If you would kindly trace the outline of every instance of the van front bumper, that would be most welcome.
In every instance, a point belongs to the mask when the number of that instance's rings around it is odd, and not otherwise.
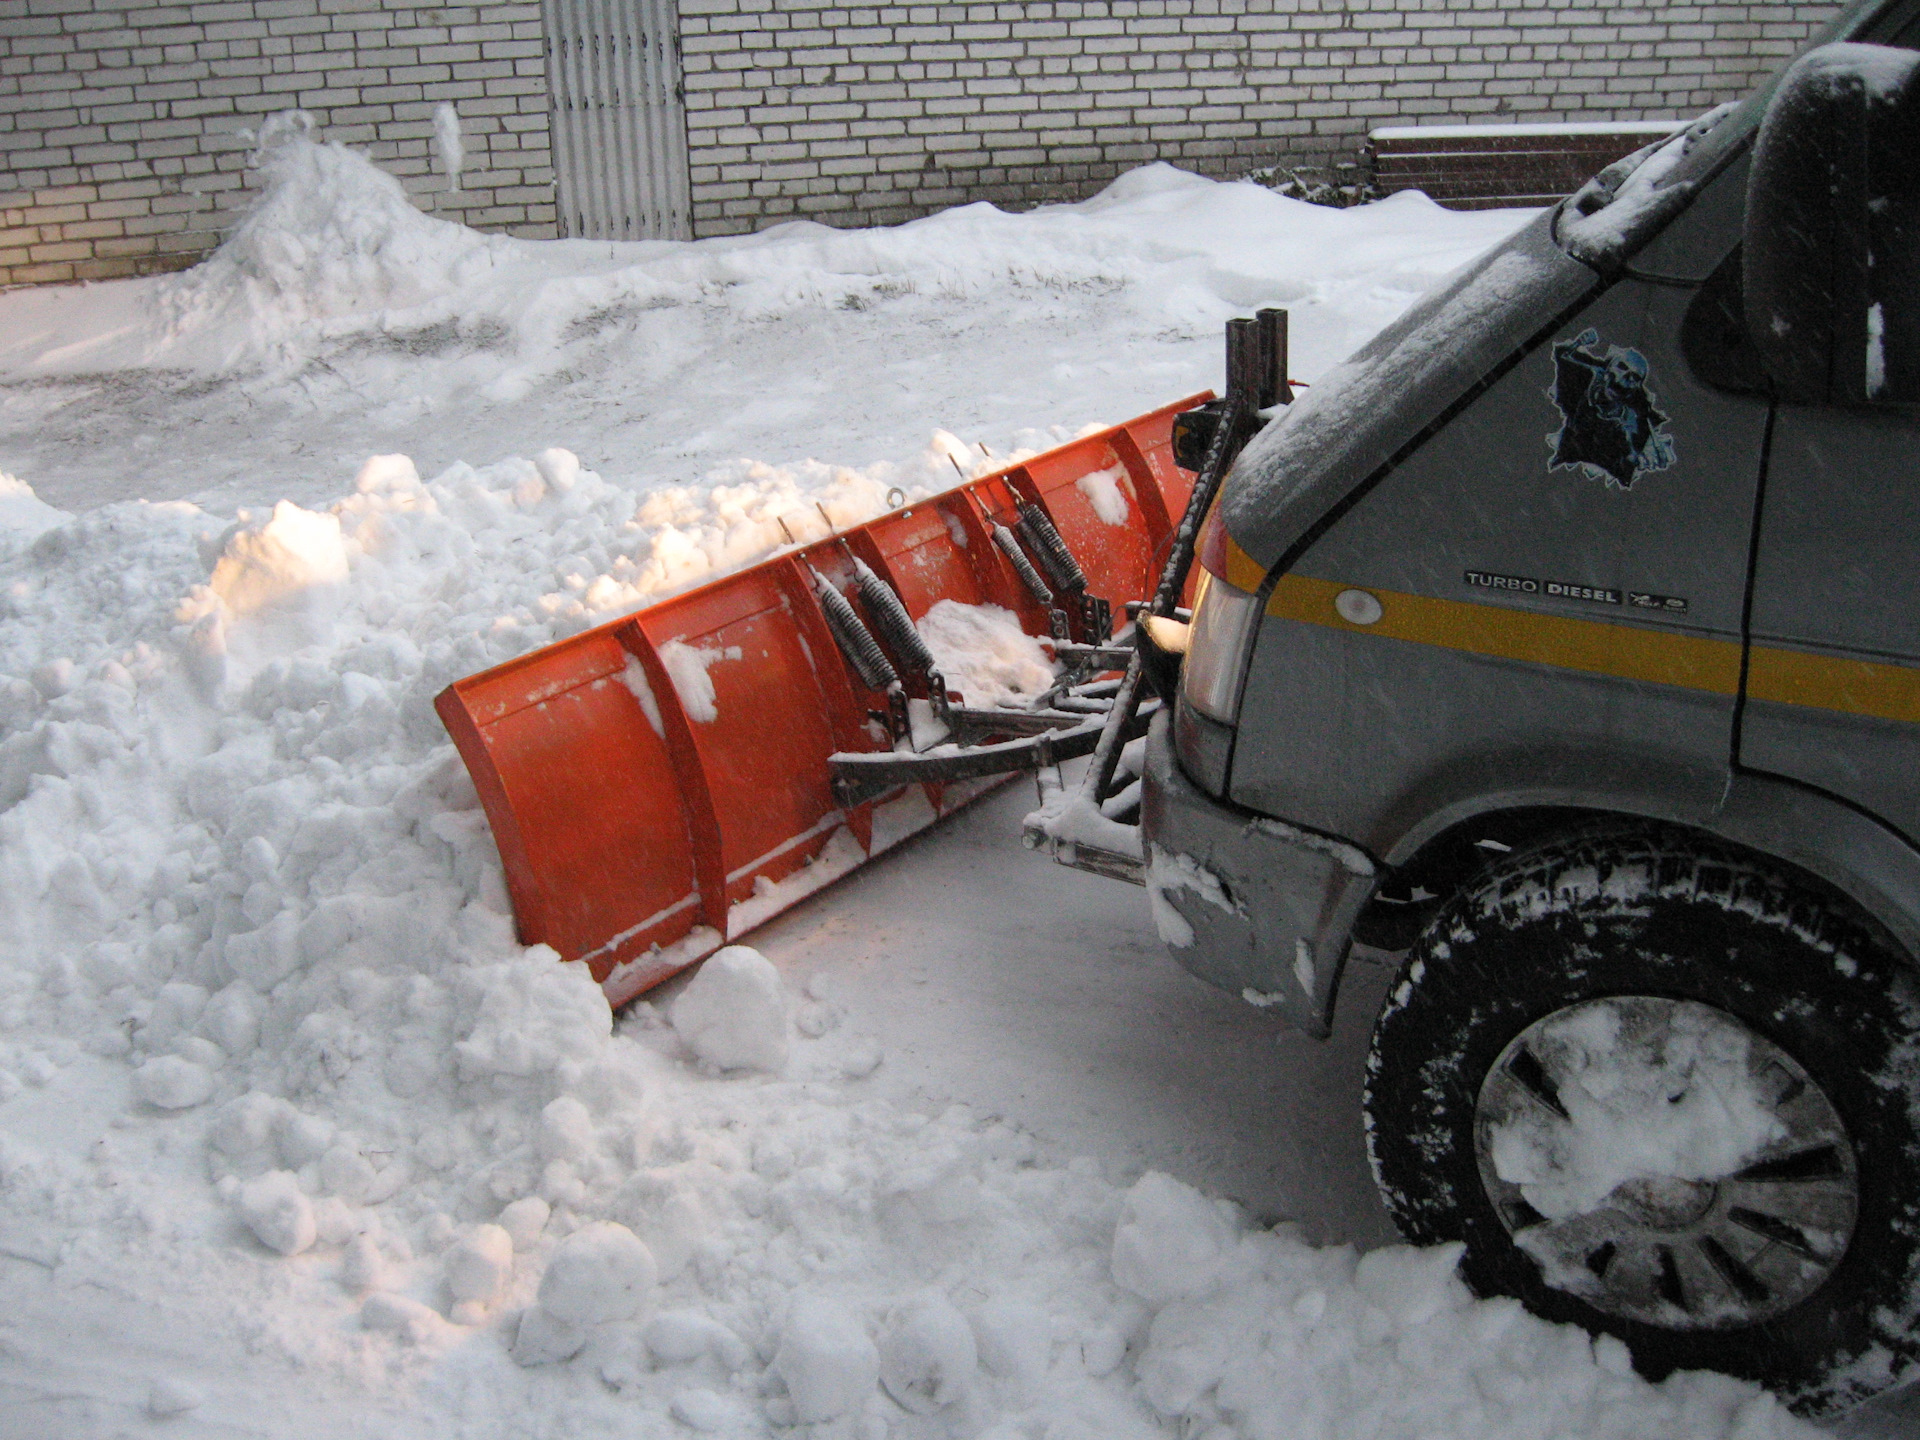
[[[1377,867],[1365,852],[1348,842],[1231,806],[1201,792],[1181,770],[1173,749],[1168,710],[1163,708],[1153,721],[1147,745],[1142,814],[1149,891],[1160,934],[1180,963],[1200,978],[1263,1008],[1272,1008],[1309,1033],[1322,1038],[1329,1033],[1333,1004],[1355,919],[1377,886]]]

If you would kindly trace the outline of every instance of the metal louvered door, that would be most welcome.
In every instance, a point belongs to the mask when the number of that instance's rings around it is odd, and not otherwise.
[[[565,237],[623,240],[691,238],[690,192],[676,0],[546,0],[544,11],[548,41],[552,134],[560,234]]]

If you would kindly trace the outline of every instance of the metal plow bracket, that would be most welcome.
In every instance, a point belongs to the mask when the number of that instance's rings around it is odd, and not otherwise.
[[[588,963],[614,1005],[625,1002],[981,793],[998,776],[1091,752],[1101,739],[1129,651],[1111,644],[1111,615],[1153,593],[1188,506],[1192,477],[1173,462],[1174,418],[1212,398],[1204,393],[1093,435],[457,682],[437,696],[436,707],[475,781],[501,854],[521,940]],[[1033,711],[981,711],[954,700],[890,602],[916,621],[942,598],[1011,609],[1029,634],[1056,638],[1067,679]],[[712,696],[676,688],[698,664]],[[913,734],[943,728],[947,742],[915,752]],[[1126,499],[1126,518],[1114,524],[1109,483]],[[1004,532],[1021,553],[1025,574],[997,538]]]

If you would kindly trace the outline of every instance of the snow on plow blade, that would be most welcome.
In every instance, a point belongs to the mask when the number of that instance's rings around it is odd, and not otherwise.
[[[501,855],[521,940],[587,963],[615,1006],[622,1004],[979,794],[993,778],[835,790],[828,757],[895,750],[909,704],[928,710],[927,676],[901,672],[892,692],[849,649],[844,608],[822,590],[858,597],[865,578],[874,634],[890,635],[871,603],[873,576],[886,583],[916,622],[939,600],[1004,606],[1030,634],[1061,637],[1063,596],[1043,605],[1046,582],[1010,542],[1015,529],[1030,542],[1048,520],[1086,579],[1071,620],[1071,641],[1097,648],[1109,635],[1092,631],[1151,593],[1193,480],[1175,465],[1169,440],[1175,416],[1211,397],[1202,394],[1079,440],[460,681],[438,695],[435,706],[477,785]]]

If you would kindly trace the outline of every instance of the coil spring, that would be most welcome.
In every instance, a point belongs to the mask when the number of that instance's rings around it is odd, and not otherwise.
[[[935,662],[897,593],[863,561],[855,559],[856,586],[883,640],[907,670],[924,675],[933,669]]]
[[[1088,583],[1084,573],[1046,512],[1035,504],[1024,502],[1019,505],[1019,533],[1036,555],[1056,590],[1068,592],[1084,591]]]
[[[1003,525],[995,524],[992,534],[994,541],[1004,553],[1020,578],[1043,607],[1052,607],[1054,599],[1052,592],[1025,554],[1013,532]]]
[[[812,571],[816,594],[829,626],[844,657],[868,690],[885,691],[898,683],[898,676],[888,658],[849,601],[817,572]]]

